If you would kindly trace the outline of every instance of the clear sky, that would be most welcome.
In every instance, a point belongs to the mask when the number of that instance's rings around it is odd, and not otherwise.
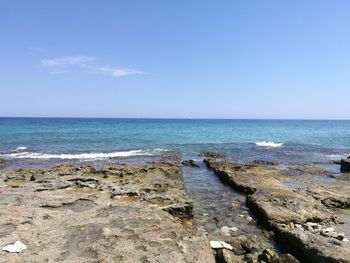
[[[29,1],[1,0],[0,8],[0,116],[145,117],[197,118],[327,118],[350,119],[350,0],[269,1],[254,0],[226,1],[186,0],[166,1],[162,0],[88,1]]]

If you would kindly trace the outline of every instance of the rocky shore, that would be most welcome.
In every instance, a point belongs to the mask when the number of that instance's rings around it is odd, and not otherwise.
[[[281,250],[293,255],[303,262],[350,262],[350,245],[348,233],[337,232],[337,227],[344,225],[343,220],[335,214],[335,208],[341,208],[349,212],[350,190],[350,183],[339,179],[333,179],[330,183],[315,176],[321,172],[317,167],[296,168],[298,176],[289,175],[294,173],[293,168],[285,171],[272,163],[256,162],[249,164],[234,163],[222,157],[218,158],[207,155],[204,160],[208,167],[214,171],[220,178],[232,186],[236,190],[246,194],[246,204],[261,223],[274,232],[276,241]]]
[[[19,241],[27,247],[19,253],[12,253],[4,250],[0,250],[0,262],[55,262],[59,261],[70,262],[215,262],[212,251],[202,228],[193,222],[193,205],[185,191],[180,171],[180,160],[175,156],[169,156],[148,164],[132,166],[118,165],[96,169],[90,166],[76,167],[67,165],[46,169],[19,169],[1,175],[0,212],[0,244],[4,247]]]
[[[0,262],[188,262],[221,262],[225,263],[244,262],[290,263],[305,262],[350,262],[350,183],[339,177],[335,177],[319,167],[311,165],[282,167],[273,162],[258,160],[247,163],[239,163],[226,158],[220,152],[207,152],[199,154],[205,165],[199,160],[181,160],[177,154],[171,153],[152,161],[140,164],[119,164],[95,166],[78,166],[66,164],[49,168],[24,168],[2,172],[0,180]],[[183,177],[184,170],[195,176],[210,170],[233,190],[212,196],[220,201],[232,200],[226,197],[236,196],[236,200],[213,216],[204,213],[198,219],[194,205],[185,188]],[[204,205],[210,206],[210,200],[201,200]],[[205,225],[203,217],[209,217]]]

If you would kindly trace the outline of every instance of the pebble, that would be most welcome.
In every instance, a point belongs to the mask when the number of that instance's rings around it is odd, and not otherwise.
[[[27,247],[27,246],[20,241],[17,241],[13,244],[11,244],[4,247],[3,250],[11,253],[18,253],[28,248]]]
[[[345,242],[349,242],[349,239],[345,238],[344,237],[342,241]]]
[[[246,220],[249,222],[253,220],[253,218],[249,216],[248,216],[247,215]]]
[[[229,244],[223,241],[210,241],[210,244],[211,248],[216,249],[220,249],[225,248],[231,250],[234,248]]]

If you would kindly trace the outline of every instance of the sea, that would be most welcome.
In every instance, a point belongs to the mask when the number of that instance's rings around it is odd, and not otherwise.
[[[256,160],[264,160],[276,162],[282,170],[294,166],[307,165],[318,166],[326,170],[330,176],[321,175],[313,177],[331,183],[340,175],[340,167],[333,162],[350,155],[350,121],[318,120],[251,120],[187,119],[144,119],[70,118],[0,118],[0,159],[8,160],[11,165],[0,172],[23,167],[50,167],[54,165],[65,164],[102,166],[106,164],[123,163],[145,163],[174,152],[184,159],[195,159],[201,168],[183,166],[181,171],[186,190],[194,204],[194,217],[204,228],[213,240],[219,239],[218,229],[223,226],[234,226],[239,228],[240,233],[260,242],[267,242],[259,226],[253,226],[242,219],[241,215],[249,215],[254,218],[254,214],[245,206],[245,196],[231,188],[203,164],[199,153],[207,151],[223,152],[227,158],[244,163]],[[346,222],[350,222],[350,216],[341,216]],[[342,231],[350,234],[350,229],[342,229]],[[236,208],[232,209],[232,204],[237,204]],[[0,186],[5,183],[0,180]],[[292,185],[293,190],[298,185]]]
[[[199,152],[208,151],[215,151],[224,152],[228,157],[241,162],[246,162],[258,159],[272,161],[282,164],[305,163],[311,162],[329,165],[334,161],[350,154],[350,121],[344,120],[255,120],[233,119],[124,119],[102,118],[0,118],[0,158],[10,160],[15,167],[27,165],[47,165],[67,161],[72,161],[80,163],[101,161],[110,162],[125,160],[136,160],[140,161],[169,152],[176,152],[181,155],[182,159],[197,159]]]

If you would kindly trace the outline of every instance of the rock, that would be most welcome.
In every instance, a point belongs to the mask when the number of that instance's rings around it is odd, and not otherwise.
[[[223,241],[210,241],[210,244],[211,248],[216,249],[220,249],[225,248],[229,250],[231,250],[234,248],[231,245]]]
[[[275,162],[263,160],[255,160],[251,162],[251,164],[260,165],[277,165]]]
[[[335,233],[335,238],[336,238],[341,241],[343,241],[346,237],[344,233]]]
[[[217,251],[216,258],[216,262],[219,263],[235,263],[237,262],[236,257],[230,250],[226,249],[221,249]]]
[[[213,170],[215,174],[235,189],[246,194],[246,204],[260,222],[274,231],[275,236],[283,250],[297,256],[308,262],[346,262],[350,257],[350,247],[343,242],[339,242],[335,233],[331,226],[341,222],[328,207],[350,207],[350,184],[337,180],[331,183],[314,180],[314,176],[322,172],[317,169],[298,167],[298,177],[283,174],[278,167],[270,165],[257,165],[233,163],[225,159],[205,159],[206,165]],[[298,190],[283,183],[289,180],[303,183],[307,186]],[[320,231],[323,225],[329,225],[327,231]],[[333,238],[325,238],[321,235],[327,236]]]
[[[301,224],[295,224],[295,227],[301,229],[303,228]]]
[[[273,260],[273,263],[300,263],[295,257],[290,254],[286,253],[287,254],[281,254],[278,256],[278,260],[276,257],[276,260]]]
[[[242,248],[247,252],[245,253],[254,253],[258,251],[258,247],[257,246],[254,242],[254,241],[248,238],[245,238],[241,240],[241,244]]]
[[[270,249],[265,249],[261,255],[260,254],[259,259],[264,261],[268,263],[272,262],[274,257],[276,257],[276,254]]]
[[[340,171],[342,172],[340,173],[349,173],[350,171],[350,159],[348,158],[346,159],[341,159],[340,163],[341,167]]]
[[[35,181],[36,179],[37,178],[33,175],[31,175],[30,180],[31,181]]]
[[[232,246],[233,250],[232,248],[233,253],[237,255],[241,255],[246,254],[246,252],[243,248],[241,244],[241,240],[237,238],[234,238],[227,242]]]
[[[219,233],[225,236],[230,236],[239,229],[235,228],[237,227],[233,227],[224,226],[222,227],[221,227],[219,232],[221,232]]]
[[[323,230],[326,232],[334,232],[335,229],[333,227],[329,227]]]
[[[199,156],[205,158],[223,158],[225,157],[224,153],[220,152],[203,152],[199,153]]]
[[[197,161],[191,160],[184,160],[180,163],[185,166],[200,167],[200,165],[195,162]]]
[[[18,237],[33,245],[23,253],[14,256],[4,251],[0,252],[0,262],[9,262],[86,262],[153,262],[168,263],[170,256],[180,263],[191,262],[207,262],[214,263],[213,251],[202,227],[193,223],[193,204],[186,192],[181,173],[180,159],[169,156],[145,164],[129,165],[101,165],[99,169],[87,166],[76,167],[67,165],[40,169],[26,168],[6,172],[2,178],[6,178],[6,191],[0,194],[0,238],[3,245],[10,243],[14,237]],[[36,177],[35,183],[29,182],[32,175]],[[30,220],[33,224],[26,224]]]
[[[11,162],[7,160],[0,158],[0,170],[4,169],[10,166],[11,164]]]
[[[11,244],[4,247],[3,250],[7,252],[14,253],[18,253],[28,248],[27,247],[27,246],[20,241],[17,241],[13,244]]]

